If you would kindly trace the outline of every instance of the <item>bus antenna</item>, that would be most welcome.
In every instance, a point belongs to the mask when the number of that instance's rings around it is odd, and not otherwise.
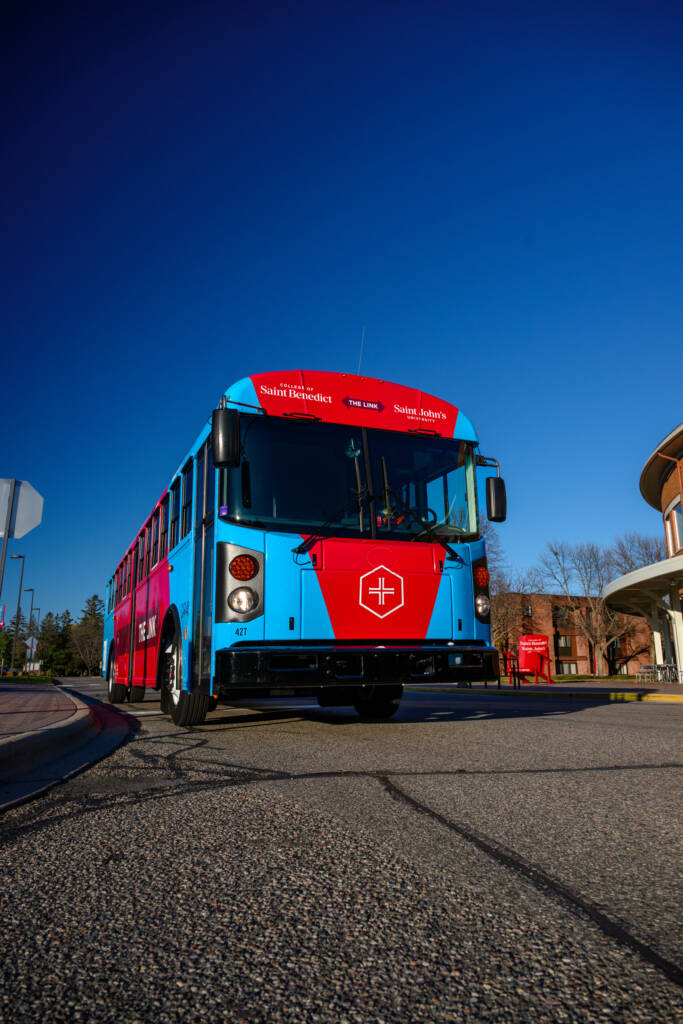
[[[358,374],[360,374],[361,364],[362,360],[366,329],[364,325],[362,328],[362,334],[361,339],[359,359],[358,366]]]

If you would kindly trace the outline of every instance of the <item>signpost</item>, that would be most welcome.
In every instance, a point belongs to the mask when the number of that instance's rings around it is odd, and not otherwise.
[[[14,479],[0,478],[0,525],[2,529],[0,535],[3,539],[0,561],[0,596],[2,593],[8,538],[19,539],[39,525],[42,519],[43,499],[30,483]]]

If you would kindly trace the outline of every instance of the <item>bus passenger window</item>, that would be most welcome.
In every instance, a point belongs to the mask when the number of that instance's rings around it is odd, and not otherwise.
[[[142,581],[144,573],[144,534],[141,534],[138,539],[138,547],[137,580],[138,585]]]
[[[160,511],[158,508],[154,514],[152,526],[152,544],[151,565],[154,566],[158,563],[159,543],[159,523]]]
[[[181,529],[181,539],[185,537],[189,532],[191,528],[192,491],[193,479],[193,466],[191,460],[183,470],[183,487],[182,506]]]
[[[159,553],[159,560],[163,559],[167,554],[168,526],[169,497],[167,496],[164,500],[161,506],[160,515]]]
[[[179,532],[180,492],[180,478],[176,479],[171,488],[170,501],[170,534],[169,549],[174,548],[178,542],[179,538]]]
[[[144,575],[147,576],[149,572],[150,564],[151,542],[151,525],[148,525],[145,530],[145,550],[144,571]]]
[[[198,528],[201,524],[203,515],[204,495],[205,446],[200,449],[197,455],[196,462],[196,489],[195,512],[195,523]]]
[[[215,486],[216,472],[213,461],[211,438],[209,437],[206,447],[207,458],[206,471],[207,475],[206,482],[206,494],[205,515],[211,520],[213,519],[215,500]]]

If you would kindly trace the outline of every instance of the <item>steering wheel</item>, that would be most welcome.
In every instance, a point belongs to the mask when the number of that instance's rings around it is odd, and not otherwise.
[[[431,527],[435,525],[438,521],[438,516],[435,510],[427,506],[423,506],[410,509]],[[413,536],[412,540],[420,540],[425,537],[429,538],[429,530],[423,529]]]

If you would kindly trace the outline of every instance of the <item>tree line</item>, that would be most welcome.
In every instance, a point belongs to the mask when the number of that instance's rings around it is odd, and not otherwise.
[[[609,663],[609,648],[615,643],[633,632],[633,618],[608,608],[602,596],[605,586],[619,576],[667,558],[663,540],[631,532],[619,537],[612,545],[602,546],[591,542],[572,545],[561,541],[549,541],[536,566],[523,572],[512,573],[509,569],[497,535],[490,527],[487,533],[487,549],[491,576],[492,626],[492,642],[499,648],[509,647],[519,636],[519,595],[548,594],[561,597],[565,622],[585,638],[594,653],[596,675],[604,675],[604,665]],[[521,632],[534,631],[522,628]]]
[[[26,662],[39,662],[42,674],[64,676],[84,674],[93,675],[99,673],[103,638],[104,601],[96,594],[88,598],[78,620],[73,620],[68,610],[62,613],[49,612],[43,617],[38,632],[33,622],[33,636],[37,635],[38,643],[35,655],[30,655],[27,649],[31,625],[22,613],[19,618],[14,661],[14,667],[22,670]],[[17,621],[16,614],[0,632],[0,670],[6,672],[10,665]]]

